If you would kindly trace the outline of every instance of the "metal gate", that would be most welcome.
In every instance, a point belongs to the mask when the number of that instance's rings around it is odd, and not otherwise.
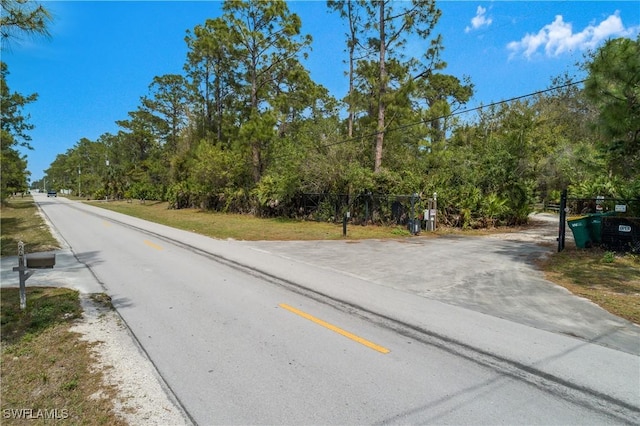
[[[325,221],[337,223],[342,220],[345,227],[347,222],[360,225],[375,224],[393,224],[406,226],[412,234],[419,234],[422,228],[431,231],[435,231],[437,226],[437,193],[433,193],[433,198],[423,198],[419,193],[409,194],[377,194],[366,192],[356,195],[325,193],[309,193],[299,194],[293,201],[296,217],[308,220]]]

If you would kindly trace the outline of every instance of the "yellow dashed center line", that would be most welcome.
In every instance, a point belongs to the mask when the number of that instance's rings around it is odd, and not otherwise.
[[[144,244],[145,244],[150,247],[157,250],[163,250],[163,247],[152,242],[147,240],[144,240]]]
[[[360,337],[342,329],[317,318],[311,315],[285,304],[279,304],[280,307],[300,316],[350,339],[379,352],[385,354],[390,352],[390,350],[384,347],[378,345]]]

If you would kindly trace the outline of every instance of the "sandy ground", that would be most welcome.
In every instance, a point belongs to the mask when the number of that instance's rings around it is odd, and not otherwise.
[[[559,225],[559,220],[558,215],[547,213],[538,213],[530,216],[529,224],[522,229],[515,232],[492,234],[489,238],[497,238],[506,240],[528,242],[532,242],[545,245],[550,244],[557,246],[558,231]],[[568,228],[565,237],[567,241],[572,241],[573,238]]]
[[[82,334],[81,339],[95,344],[94,351],[96,362],[95,367],[102,371],[107,384],[116,386],[118,395],[114,402],[116,413],[131,425],[191,425],[191,423],[154,367],[116,311],[83,295],[82,297],[83,317],[70,331]]]

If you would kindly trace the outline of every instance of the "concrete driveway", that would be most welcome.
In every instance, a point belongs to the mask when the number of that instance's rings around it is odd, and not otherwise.
[[[532,226],[521,232],[480,237],[445,236],[436,238],[424,236],[398,240],[328,241],[267,242],[244,242],[247,246],[282,257],[347,274],[377,284],[545,330],[568,335],[633,354],[640,354],[640,327],[609,313],[592,302],[574,295],[564,288],[544,279],[543,273],[535,267],[534,261],[556,250],[557,216],[545,214],[534,216]],[[569,245],[571,238],[567,235]]]

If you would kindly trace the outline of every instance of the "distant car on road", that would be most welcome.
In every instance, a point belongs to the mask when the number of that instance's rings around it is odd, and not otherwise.
[[[47,193],[47,197],[57,197],[57,192],[54,190],[49,190]]]

